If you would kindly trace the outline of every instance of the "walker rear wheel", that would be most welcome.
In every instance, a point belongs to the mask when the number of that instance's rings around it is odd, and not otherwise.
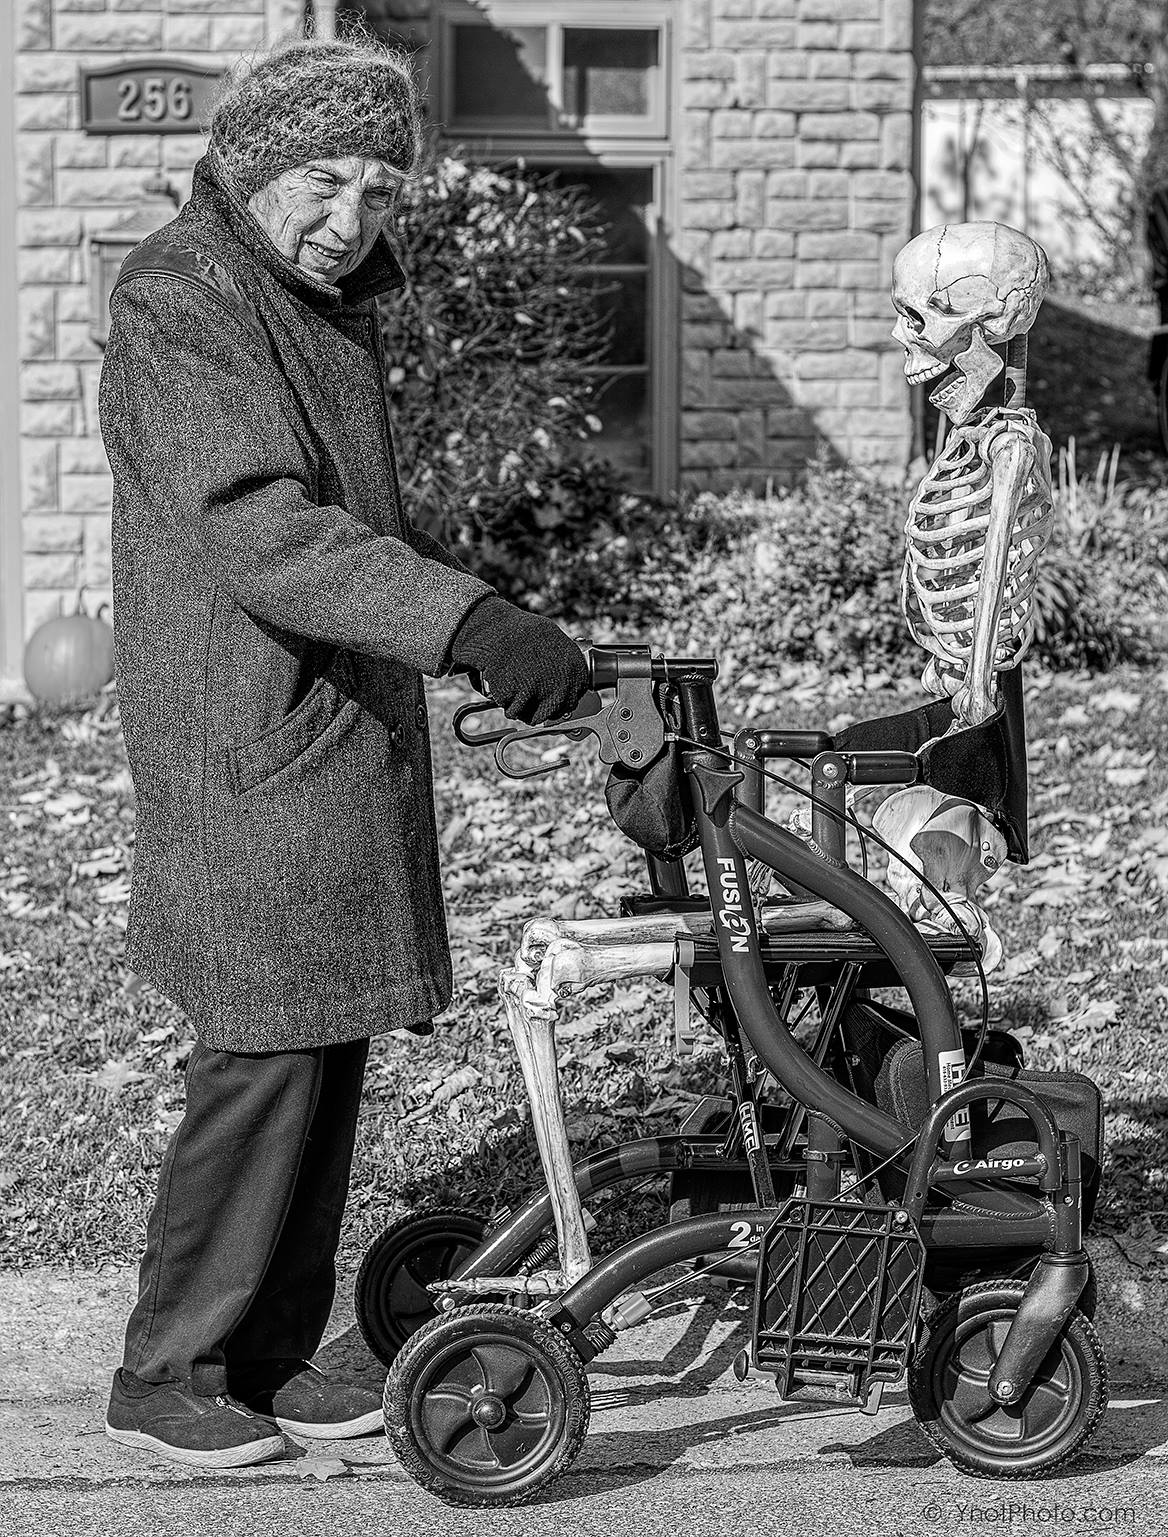
[[[927,1337],[909,1372],[909,1399],[917,1420],[934,1445],[961,1469],[986,1477],[1020,1478],[1048,1472],[1077,1454],[1095,1430],[1107,1404],[1107,1374],[1103,1351],[1092,1324],[1076,1309],[1021,1400],[1013,1406],[998,1405],[988,1394],[988,1381],[1026,1287],[1022,1282],[1001,1279],[972,1286],[948,1299],[929,1321]]]
[[[464,1506],[512,1506],[526,1503],[570,1465],[582,1445],[589,1421],[589,1389],[584,1365],[574,1351],[544,1319],[533,1313],[498,1303],[457,1307],[421,1328],[402,1348],[386,1380],[383,1405],[387,1436],[400,1461],[416,1482],[450,1504]]]
[[[434,1295],[426,1289],[430,1282],[447,1279],[482,1242],[488,1225],[486,1218],[476,1212],[458,1208],[439,1208],[410,1214],[392,1223],[369,1248],[360,1266],[355,1285],[355,1313],[360,1330],[371,1351],[388,1368],[409,1336],[438,1314]]]

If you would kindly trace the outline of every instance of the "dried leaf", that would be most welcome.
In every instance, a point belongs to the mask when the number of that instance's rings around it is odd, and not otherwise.
[[[1110,842],[1112,829],[1105,826],[1096,836],[1083,846],[1082,853],[1085,858],[1099,858]]]
[[[1148,767],[1114,767],[1106,770],[1104,776],[1107,782],[1118,787],[1130,788],[1142,783],[1148,776]]]
[[[1065,1001],[1060,998],[1052,1001],[1052,1011],[1066,1038],[1073,1029],[1085,1034],[1113,1024],[1119,1013],[1119,1004],[1112,1000],[1097,1000],[1089,1002],[1079,1010],[1072,1013],[1067,1011]]]
[[[1112,688],[1089,696],[1090,707],[1097,712],[1115,712],[1126,716],[1132,714],[1142,706],[1142,696],[1137,693],[1119,688]]]
[[[323,1482],[333,1478],[351,1476],[352,1472],[350,1465],[338,1458],[316,1457],[305,1457],[298,1460],[294,1465],[300,1479],[313,1479]]]
[[[1007,958],[997,975],[1000,982],[1011,982],[1030,974],[1041,958],[1036,948],[1029,948]]]
[[[1045,929],[1038,942],[1038,950],[1041,957],[1048,960],[1052,959],[1059,949],[1062,941],[1062,934],[1059,928],[1052,926]]]
[[[440,844],[444,853],[449,855],[453,847],[463,833],[473,820],[470,814],[465,813],[456,815],[447,822],[440,836]]]
[[[1090,718],[1086,709],[1080,705],[1074,705],[1067,708],[1060,716],[1058,722],[1060,726],[1070,729],[1077,729],[1085,727],[1090,723]]]
[[[95,1085],[108,1092],[115,1093],[121,1092],[129,1085],[146,1079],[149,1074],[131,1067],[125,1059],[111,1059],[106,1061],[98,1072],[92,1075]]]
[[[67,790],[44,801],[44,809],[47,814],[57,817],[64,817],[89,807],[88,799],[75,790]]]
[[[81,878],[91,878],[100,875],[115,875],[124,870],[126,861],[123,850],[115,846],[92,850],[75,865],[75,874]]]
[[[1080,886],[1057,882],[1053,882],[1039,887],[1024,899],[1023,905],[1027,907],[1061,907],[1069,905],[1083,894]]]
[[[422,1118],[444,1105],[450,1103],[458,1096],[478,1084],[481,1076],[477,1068],[467,1065],[454,1072],[435,1088],[426,1104],[413,1110],[404,1119],[405,1124]],[[420,1089],[423,1093],[430,1086],[421,1084]]]

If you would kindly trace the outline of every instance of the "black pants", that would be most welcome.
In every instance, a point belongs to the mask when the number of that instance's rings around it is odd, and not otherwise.
[[[197,1394],[228,1392],[232,1374],[260,1362],[281,1358],[311,1358],[321,1343],[335,1291],[335,1258],[348,1188],[367,1040],[313,1050],[242,1056],[197,1045],[186,1067],[187,1107],[164,1158],[140,1273],[139,1296],[128,1323],[123,1366],[145,1382],[188,1381]]]

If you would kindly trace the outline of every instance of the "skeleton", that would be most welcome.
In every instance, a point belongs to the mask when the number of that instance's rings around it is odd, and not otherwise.
[[[952,698],[955,729],[985,721],[998,709],[996,674],[1018,664],[1032,637],[1035,573],[1052,521],[1048,441],[1025,404],[1026,337],[1047,287],[1047,260],[1038,246],[1007,226],[981,223],[941,227],[918,236],[901,251],[894,266],[893,299],[900,316],[893,334],[906,347],[909,382],[941,378],[931,397],[955,428],[913,498],[908,519],[902,604],[913,636],[931,654],[924,681],[928,691]],[[544,1298],[562,1291],[591,1269],[586,1220],[575,1185],[556,1062],[555,1027],[560,998],[597,983],[668,974],[676,963],[678,935],[712,932],[712,914],[670,913],[655,916],[559,923],[541,918],[527,924],[515,963],[500,977],[500,992],[525,1081],[557,1230],[560,1267],[524,1275],[436,1283],[449,1298],[486,1292]],[[902,908],[926,929],[965,932],[981,946],[984,970],[997,963],[1002,947],[974,897],[1005,856],[1005,840],[978,806],[923,785],[890,796],[877,811],[873,826],[893,849],[888,883]],[[850,920],[827,903],[791,901],[758,905],[760,926],[768,932],[850,926]],[[991,346],[1009,345],[1004,406],[977,406],[1003,366]],[[950,912],[928,889],[940,890]]]
[[[1049,441],[1025,404],[1026,341],[1048,285],[1047,261],[1041,248],[1020,232],[1002,224],[979,222],[936,227],[917,236],[902,249],[894,262],[892,297],[899,316],[892,334],[905,348],[905,374],[912,384],[939,379],[929,398],[954,427],[909,504],[901,603],[913,637],[931,655],[922,679],[927,692],[951,697],[954,730],[983,723],[1000,709],[997,675],[1018,665],[1033,639],[1036,571],[1053,523]],[[956,931],[959,923],[981,942],[983,970],[990,971],[1001,958],[1001,944],[975,898],[976,890],[1003,861],[1002,839],[980,808],[919,787],[889,797],[873,824],[899,852],[917,856],[954,911],[943,908],[899,858],[890,862],[889,883],[904,910],[927,929]],[[1007,346],[1004,404],[979,404],[1004,367],[993,347]]]
[[[902,604],[912,635],[931,655],[923,680],[928,692],[950,696],[957,725],[981,724],[999,708],[996,674],[1018,664],[1033,638],[1036,566],[1049,538],[1053,515],[1050,479],[1050,443],[1025,404],[1026,334],[1036,318],[1048,281],[1047,259],[1039,246],[1017,231],[995,222],[940,226],[918,235],[903,248],[894,262],[892,297],[899,316],[892,336],[906,348],[905,375],[914,384],[941,378],[929,398],[955,427],[912,498],[907,522]],[[1008,345],[1004,405],[978,406],[985,392],[1004,367],[992,346]]]

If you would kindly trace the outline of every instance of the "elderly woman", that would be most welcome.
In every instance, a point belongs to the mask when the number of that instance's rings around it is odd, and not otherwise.
[[[398,189],[414,168],[419,145],[416,88],[401,56],[366,45],[297,42],[262,61],[221,100],[186,208],[125,261],[111,301],[111,333],[101,381],[100,421],[114,476],[113,543],[119,697],[138,810],[127,962],[189,1015],[198,1038],[187,1069],[187,1108],[166,1155],[106,1429],[112,1439],[194,1465],[231,1468],[282,1454],[281,1428],[323,1438],[365,1433],[381,1424],[377,1394],[328,1377],[309,1364],[328,1321],[368,1037],[402,1027],[424,1035],[451,998],[451,974],[441,895],[422,674],[476,673],[507,712],[532,722],[568,713],[587,686],[582,655],[559,627],[505,602],[412,523],[401,503],[385,401],[375,299],[404,281],[386,238]]]

